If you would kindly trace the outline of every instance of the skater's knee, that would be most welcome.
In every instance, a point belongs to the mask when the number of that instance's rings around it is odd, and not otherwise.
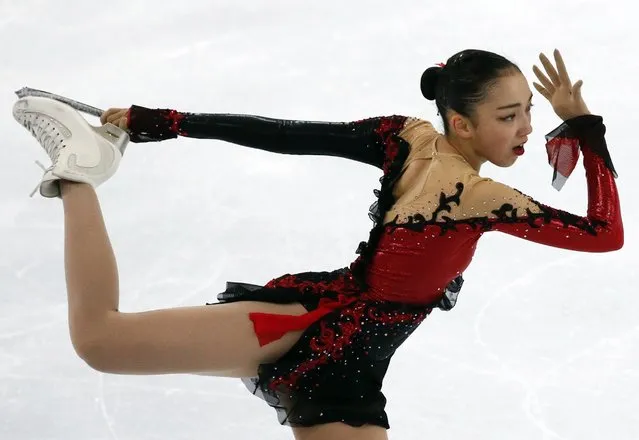
[[[109,372],[108,364],[105,360],[104,350],[105,346],[97,340],[92,340],[83,336],[83,338],[72,338],[72,344],[76,353],[88,366],[97,371],[105,373]]]
[[[103,319],[94,319],[89,322],[86,320],[72,319],[70,323],[70,334],[72,345],[77,355],[90,367],[95,370],[106,373],[112,372],[116,359],[113,359],[111,335],[113,332],[113,326],[109,326],[110,316]]]

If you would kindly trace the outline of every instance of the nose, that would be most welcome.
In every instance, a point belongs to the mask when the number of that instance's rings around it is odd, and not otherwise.
[[[524,124],[520,129],[520,133],[518,133],[522,136],[526,136],[530,134],[533,130],[530,119],[526,119],[525,123]]]

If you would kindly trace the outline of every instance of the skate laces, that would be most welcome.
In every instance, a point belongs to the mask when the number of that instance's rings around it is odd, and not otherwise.
[[[45,174],[49,171],[53,169],[53,164],[48,168],[45,167],[40,161],[36,160],[35,162],[45,173]],[[41,181],[40,184],[39,182],[31,193],[30,193],[29,197],[33,197],[33,195],[37,192],[40,187],[42,183]]]
[[[35,115],[28,115],[23,122],[23,126],[29,130],[45,150],[54,164],[57,162],[60,150],[63,145],[63,141],[64,139],[54,125],[41,116]]]
[[[37,160],[34,162],[46,173],[53,169],[57,162],[61,150],[64,146],[63,137],[52,123],[41,116],[33,114],[23,114],[22,125],[35,137],[46,152],[52,161],[51,167],[47,168]],[[33,197],[42,183],[41,181],[31,193],[29,197]]]

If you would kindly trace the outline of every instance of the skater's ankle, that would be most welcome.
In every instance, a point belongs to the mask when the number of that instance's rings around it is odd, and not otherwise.
[[[61,190],[61,194],[64,198],[65,195],[81,189],[84,187],[90,187],[92,186],[86,183],[70,181],[70,180],[61,179],[57,182]]]

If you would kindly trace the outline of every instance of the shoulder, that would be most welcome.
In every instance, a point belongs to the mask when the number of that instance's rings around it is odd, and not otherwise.
[[[469,174],[465,183],[461,201],[466,209],[472,211],[466,214],[472,217],[479,216],[486,216],[493,217],[497,211],[505,210],[510,211],[516,208],[524,212],[529,209],[532,212],[539,212],[539,204],[529,196],[512,187],[505,184],[486,177],[482,177],[477,174]]]
[[[439,133],[435,128],[430,121],[414,117],[407,117],[404,123],[401,133],[402,136],[407,135],[416,135],[414,134],[427,135],[433,137],[439,134]]]
[[[399,133],[399,136],[409,143],[413,150],[420,149],[433,142],[440,134],[429,121],[413,117],[408,117],[405,122],[402,129]]]

